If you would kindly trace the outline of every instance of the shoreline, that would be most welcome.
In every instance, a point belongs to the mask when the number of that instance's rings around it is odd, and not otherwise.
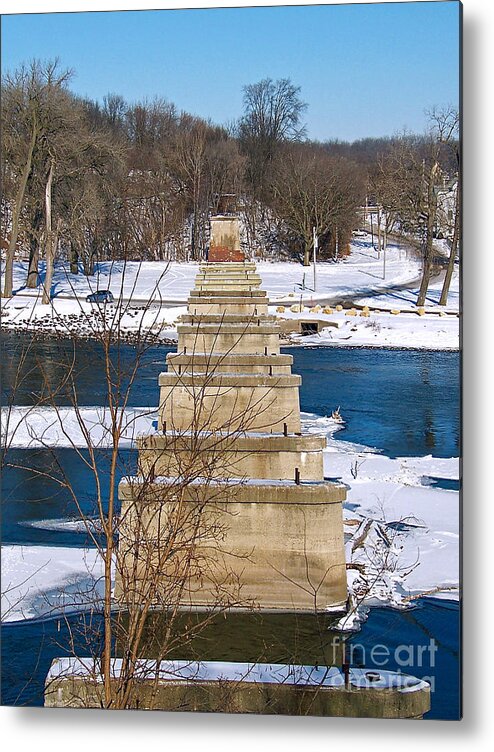
[[[454,598],[439,597],[436,595],[429,595],[425,594],[419,596],[415,599],[405,606],[400,606],[390,603],[373,603],[366,606],[369,612],[374,609],[385,609],[401,613],[405,613],[422,608],[426,605],[431,605],[444,608],[460,607],[461,596]],[[60,620],[60,614],[49,614],[45,615],[12,620],[4,620],[0,621],[0,627],[10,629],[24,626],[42,624]],[[350,635],[358,634],[366,623],[367,615],[363,620],[358,622],[353,629],[342,630],[342,633]],[[79,607],[68,610],[63,614],[70,617],[87,614],[90,609],[85,609]],[[96,615],[103,615],[103,610],[92,609],[92,612]],[[120,609],[116,608],[111,613],[118,613]],[[5,544],[10,547],[20,544]],[[328,612],[329,617],[332,612]]]
[[[281,348],[295,347],[299,348],[322,349],[334,348],[343,349],[362,349],[383,350],[406,351],[412,350],[417,351],[444,352],[461,352],[461,346],[455,347],[435,347],[415,345],[405,345],[375,344],[368,343],[364,344],[347,344],[340,342],[328,343],[324,344],[313,343],[297,343],[281,344]]]
[[[428,345],[421,345],[417,344],[409,345],[395,345],[383,343],[354,343],[342,341],[331,342],[327,341],[323,343],[283,340],[279,343],[282,349],[291,348],[324,349],[328,348],[349,349],[362,349],[408,351],[412,350],[438,352],[461,352],[462,348],[460,343],[457,347],[442,346],[434,347]],[[105,334],[95,335],[83,335],[76,333],[58,331],[54,329],[49,331],[41,330],[37,327],[25,327],[9,326],[2,323],[0,330],[1,335],[19,335],[24,336],[31,335],[33,339],[45,341],[52,339],[56,341],[62,340],[87,342],[92,341],[99,342]],[[171,347],[176,346],[177,340],[171,337],[163,337],[151,331],[139,334],[134,331],[123,331],[111,339],[115,343],[120,342],[131,346],[136,344],[136,339],[147,346],[151,345]]]

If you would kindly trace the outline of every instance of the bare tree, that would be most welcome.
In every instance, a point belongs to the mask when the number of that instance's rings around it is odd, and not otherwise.
[[[120,95],[113,93],[109,93],[103,97],[103,110],[109,123],[113,129],[118,130],[123,129],[127,107],[124,98]]]
[[[53,128],[57,126],[50,112],[54,101],[62,95],[71,76],[70,70],[59,70],[59,61],[44,63],[34,60],[28,67],[22,66],[15,74],[5,76],[2,82],[2,126],[6,156],[11,166],[11,171],[16,177],[16,188],[12,212],[12,224],[4,272],[5,276],[3,297],[12,297],[13,273],[13,262],[18,239],[21,214],[25,204],[26,190],[33,167],[36,149],[43,149],[45,144],[49,143]]]
[[[434,107],[428,114],[431,125],[429,137],[429,146],[424,165],[425,197],[424,207],[426,215],[426,235],[423,274],[416,306],[424,306],[432,268],[433,240],[437,215],[437,188],[441,171],[441,161],[445,148],[448,148],[455,139],[459,124],[458,112],[449,106],[445,111]]]
[[[301,123],[301,117],[307,106],[300,98],[300,87],[295,86],[289,79],[280,79],[276,81],[268,78],[244,87],[244,114],[239,123],[238,132],[241,145],[248,159],[247,170],[247,179],[256,198],[266,198],[266,193],[269,167],[282,143],[289,141],[301,141],[305,135],[305,128]]]
[[[206,178],[207,174],[206,157],[208,130],[207,124],[199,119],[182,116],[176,136],[174,159],[177,175],[182,182],[183,188],[190,202],[192,220],[191,239],[191,260],[198,260],[202,258],[206,243],[205,231],[207,224],[207,216],[210,192]]]
[[[303,264],[309,265],[313,239],[313,227],[320,237],[322,246],[350,232],[356,221],[356,212],[362,201],[364,186],[361,175],[352,163],[345,159],[331,157],[318,149],[309,151],[305,146],[285,147],[276,164],[272,186],[274,207],[276,211],[303,245]]]
[[[212,402],[210,381],[215,372],[213,366],[203,386],[192,385],[193,411],[190,430],[169,423],[166,428],[167,444],[160,452],[143,443],[137,478],[121,457],[122,442],[134,435],[137,420],[150,423],[155,414],[153,407],[136,415],[130,407],[131,394],[144,360],[160,332],[159,309],[150,302],[142,313],[142,322],[133,338],[133,358],[127,363],[121,350],[126,341],[122,322],[132,306],[123,300],[123,280],[117,305],[96,308],[92,314],[80,306],[100,353],[105,399],[98,424],[87,417],[79,398],[74,348],[58,363],[64,378],[54,381],[48,364],[40,358],[36,366],[43,379],[43,406],[49,408],[50,422],[40,431],[33,427],[32,440],[49,451],[55,434],[74,451],[94,480],[96,521],[82,503],[79,489],[53,452],[51,462],[29,472],[54,481],[66,494],[102,564],[102,598],[95,597],[81,636],[74,633],[68,621],[69,649],[80,656],[81,642],[87,646],[86,657],[81,656],[90,680],[98,678],[101,707],[109,708],[137,707],[143,680],[151,688],[159,681],[160,665],[179,645],[186,646],[220,614],[234,608],[253,609],[253,600],[243,597],[239,573],[242,558],[251,554],[231,553],[225,541],[228,523],[223,504],[243,482],[228,450],[264,411],[266,427],[270,423],[268,403],[259,404],[255,398],[246,406],[230,400],[231,411],[212,432],[209,419],[216,414],[221,400],[220,393]],[[182,607],[189,605],[194,590],[207,587],[211,597],[210,606],[185,633],[181,621]],[[58,405],[61,392],[69,399],[77,435],[66,424],[66,411]],[[121,475],[128,477],[122,487],[123,506],[119,508],[117,486]],[[60,330],[73,335],[71,319],[60,319]],[[158,612],[161,616],[159,636],[151,627]],[[93,624],[95,613],[102,613],[102,631]],[[27,414],[28,422],[41,409],[38,402]],[[7,446],[6,463],[20,468],[18,460],[9,460]],[[115,575],[119,583],[116,599],[114,593]],[[142,660],[152,651],[154,662]],[[114,670],[117,655],[119,659],[118,673]],[[158,294],[159,280],[153,291]]]
[[[461,218],[461,158],[459,136],[459,111],[451,106],[444,108],[433,107],[429,114],[429,118],[439,143],[451,158],[451,168],[456,170],[456,184],[455,201],[453,213],[454,217],[453,224],[453,234],[448,265],[443,283],[439,304],[446,305],[461,234],[460,222]]]
[[[77,102],[72,107],[75,120],[64,140],[63,147],[58,149],[60,165],[56,187],[57,211],[63,225],[62,232],[65,243],[70,249],[71,273],[78,273],[78,261],[82,260],[84,275],[89,276],[93,274],[96,260],[114,258],[110,240],[117,221],[115,208],[118,204],[121,189],[126,177],[126,149],[122,140],[103,128],[96,130],[91,127],[83,103]],[[118,246],[120,253],[126,250],[122,241]]]
[[[425,137],[410,136],[406,134],[395,140],[388,151],[378,159],[378,167],[371,183],[377,201],[384,207],[392,223],[397,223],[399,231],[420,237],[423,259],[422,276],[416,306],[424,306],[433,268],[434,240],[437,231],[438,209],[438,189],[442,182],[443,177],[449,170],[458,168],[458,144],[457,140],[458,126],[458,114],[452,107],[444,109],[433,108],[429,113],[430,130]]]
[[[455,196],[454,221],[454,229],[451,243],[450,254],[442,288],[439,304],[444,306],[447,305],[448,295],[451,282],[453,276],[454,268],[460,240],[461,232],[460,219],[461,221],[461,179],[458,174]]]

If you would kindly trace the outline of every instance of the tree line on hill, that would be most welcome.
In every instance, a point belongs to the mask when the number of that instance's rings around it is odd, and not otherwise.
[[[303,117],[306,107],[299,88],[288,79],[266,79],[244,87],[243,115],[226,128],[182,111],[163,98],[130,103],[118,94],[108,94],[101,103],[74,95],[69,88],[72,74],[58,63],[34,60],[3,77],[1,87],[2,149],[2,253],[5,258],[3,296],[12,296],[14,259],[20,250],[29,258],[26,286],[38,287],[40,259],[46,260],[43,282],[45,303],[49,300],[55,258],[67,258],[72,272],[91,275],[98,260],[201,260],[207,249],[210,211],[216,211],[221,194],[236,194],[248,251],[259,256],[295,258],[308,265],[312,249],[314,227],[318,236],[320,259],[331,259],[348,252],[351,235],[361,222],[360,208],[367,202],[380,205],[389,227],[423,234],[424,290],[430,277],[438,211],[437,190],[447,176],[459,175],[458,113],[451,107],[430,111],[431,130],[425,135],[361,140],[353,143],[339,141],[317,142],[307,140]],[[459,194],[457,189],[452,255],[454,261],[459,234]]]

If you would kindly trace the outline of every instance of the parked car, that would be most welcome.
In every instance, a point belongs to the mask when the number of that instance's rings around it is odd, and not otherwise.
[[[93,293],[92,293],[86,297],[86,301],[90,303],[113,303],[114,299],[113,294],[108,290],[99,290]]]

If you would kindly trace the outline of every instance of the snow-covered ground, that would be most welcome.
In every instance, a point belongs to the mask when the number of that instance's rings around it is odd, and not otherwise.
[[[304,299],[339,298],[351,295],[362,297],[393,286],[407,284],[417,279],[420,273],[420,264],[415,254],[392,242],[388,247],[386,265],[386,280],[383,279],[382,259],[378,260],[369,235],[353,240],[350,255],[337,263],[325,262],[317,263],[317,294],[313,290],[313,271],[296,263],[258,261],[257,269],[262,279],[262,285],[273,302],[288,298],[290,294],[304,295]],[[199,268],[198,263],[130,262],[102,262],[97,265],[95,274],[89,278],[80,273],[74,276],[67,265],[57,264],[54,271],[52,292],[55,303],[66,297],[85,299],[86,295],[98,289],[110,289],[115,298],[132,299],[136,304],[153,300],[166,306],[171,303],[185,303]],[[18,305],[21,297],[41,297],[40,288],[32,290],[25,287],[27,272],[27,262],[15,262],[14,267],[14,299],[10,304]],[[44,273],[43,264],[40,268],[41,278]]]
[[[414,252],[394,243],[389,245],[386,264],[386,279],[383,278],[383,262],[372,247],[370,235],[358,239],[354,238],[351,247],[351,254],[336,263],[332,262],[318,263],[316,270],[316,291],[313,290],[314,279],[312,266],[305,268],[296,264],[258,262],[257,268],[262,279],[262,286],[267,292],[272,303],[290,302],[294,296],[297,302],[301,295],[305,305],[311,305],[321,300],[329,302],[349,298],[356,298],[386,290],[391,287],[400,286],[412,283],[419,278],[421,265]]]
[[[418,286],[413,286],[397,290],[390,290],[384,293],[370,296],[365,296],[356,300],[360,305],[387,310],[396,308],[405,311],[416,311],[416,302],[418,294]],[[436,310],[440,299],[444,278],[444,271],[437,276],[432,278],[429,285],[424,308],[426,312]],[[457,313],[460,307],[460,293],[459,289],[460,277],[458,266],[456,266],[452,277],[446,306],[441,306],[442,311]]]
[[[103,559],[96,549],[47,546],[4,545],[1,550],[2,598],[1,605],[2,621],[7,622],[54,616],[66,612],[98,605],[104,591],[103,572],[104,574]]]
[[[290,343],[317,346],[353,346],[406,348],[440,350],[455,350],[459,348],[460,319],[455,315],[425,314],[421,317],[416,313],[401,313],[397,315],[387,312],[379,312],[369,311],[369,315],[364,317],[355,309],[355,316],[348,315],[348,311],[334,311],[330,314],[325,314],[323,310],[315,311],[292,312],[288,309],[278,315],[283,318],[303,319],[310,322],[311,318],[320,322],[320,332],[313,334],[289,334]]]
[[[326,433],[328,441],[324,459],[326,477],[341,479],[349,488],[344,510],[347,561],[364,565],[373,583],[359,610],[359,619],[367,606],[374,604],[404,606],[421,594],[432,593],[437,597],[457,598],[459,586],[459,493],[433,485],[433,479],[459,479],[459,462],[457,458],[412,457],[391,459],[368,447],[341,441],[336,436],[340,425],[330,418],[302,413],[304,431]],[[99,598],[101,589],[102,561],[96,551],[83,548],[59,548],[55,546],[5,546],[2,551],[2,615],[7,622],[50,615],[68,608],[83,607],[91,602],[93,585]],[[40,431],[44,442],[60,446],[70,446],[77,441],[77,420],[70,408],[63,408],[64,431],[60,431],[60,420],[53,411],[15,408],[9,427],[14,447],[33,446],[34,436]],[[107,419],[101,408],[83,408],[81,415],[102,445],[107,441],[104,425]],[[153,410],[140,408],[127,411],[131,430],[124,443],[129,443],[137,431],[147,430],[153,418]],[[55,533],[60,530],[85,531],[79,520],[57,519],[36,523]],[[358,604],[362,586],[357,570],[349,569],[349,583]],[[355,625],[354,617],[343,626]],[[22,417],[26,417],[26,427],[22,426]]]
[[[272,305],[269,311],[283,318],[305,318],[314,315],[323,327],[317,335],[291,338],[294,344],[387,347],[408,347],[438,349],[457,349],[459,345],[459,276],[456,271],[452,281],[448,304],[445,308],[437,306],[443,278],[432,279],[423,317],[419,316],[415,306],[420,266],[415,254],[391,243],[387,251],[386,280],[383,279],[382,261],[371,246],[370,236],[354,239],[351,255],[337,263],[319,263],[317,270],[317,292],[312,291],[313,271],[294,263],[258,263],[258,269]],[[121,331],[129,335],[145,332],[160,340],[175,341],[177,320],[186,310],[185,303],[198,269],[198,264],[166,264],[158,262],[98,264],[98,273],[90,278],[71,274],[62,264],[56,267],[54,281],[55,296],[49,305],[42,305],[40,291],[23,288],[27,265],[15,263],[15,296],[8,301],[2,301],[2,323],[5,328],[20,331],[28,329],[47,334],[53,332],[61,336],[91,337],[103,328]],[[369,316],[348,316],[346,311],[324,313],[324,305],[352,299],[357,305],[370,307]],[[86,295],[96,289],[111,289],[116,300],[121,299],[121,305],[95,306],[85,301]],[[293,305],[302,307],[301,312],[290,311]],[[390,310],[400,310],[400,315],[391,314]]]

